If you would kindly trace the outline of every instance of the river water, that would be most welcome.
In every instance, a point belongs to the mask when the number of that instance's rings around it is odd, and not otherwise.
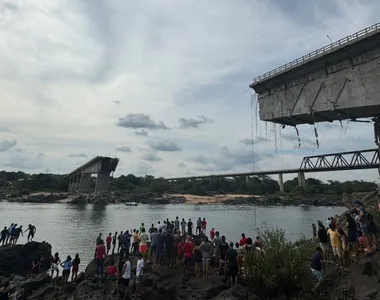
[[[92,259],[94,252],[94,247],[97,235],[101,232],[104,237],[110,232],[130,230],[139,227],[142,221],[148,229],[152,223],[156,224],[158,220],[173,219],[177,216],[186,220],[190,218],[194,221],[199,217],[205,218],[208,222],[208,231],[212,226],[226,236],[228,242],[238,240],[242,232],[253,238],[256,236],[255,227],[255,214],[257,228],[263,229],[276,227],[285,229],[287,238],[294,242],[303,236],[310,238],[312,234],[311,224],[321,220],[325,221],[330,216],[343,213],[346,209],[345,207],[335,207],[331,209],[327,207],[284,207],[280,206],[272,207],[257,207],[255,212],[255,207],[243,205],[140,205],[136,207],[129,207],[122,204],[107,205],[77,204],[33,204],[0,202],[0,226],[8,226],[12,223],[22,224],[25,229],[29,223],[34,224],[37,229],[35,240],[40,241],[46,240],[53,245],[53,252],[59,252],[62,260],[69,254],[72,256],[79,252],[84,267]],[[18,243],[24,243],[27,237],[21,237]]]

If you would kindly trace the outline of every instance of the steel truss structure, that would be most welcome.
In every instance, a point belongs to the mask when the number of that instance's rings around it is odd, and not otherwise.
[[[354,151],[338,153],[334,153],[325,155],[319,155],[304,157],[299,170],[302,172],[332,171],[346,170],[365,169],[369,169],[380,168],[379,148],[370,149]],[[366,158],[370,156],[370,159]]]

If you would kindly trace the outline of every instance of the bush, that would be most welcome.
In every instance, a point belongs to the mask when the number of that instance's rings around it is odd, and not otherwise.
[[[283,296],[289,297],[300,294],[310,289],[311,280],[309,262],[310,261],[309,252],[304,243],[296,246],[292,243],[287,241],[285,237],[285,231],[281,229],[269,229],[261,233],[261,238],[264,245],[265,252],[254,251],[247,254],[245,258],[245,267],[247,274],[247,279],[250,286],[253,287],[259,297],[264,299]]]

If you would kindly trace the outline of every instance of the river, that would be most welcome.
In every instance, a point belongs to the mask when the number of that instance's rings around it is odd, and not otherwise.
[[[26,229],[29,223],[35,224],[37,230],[35,241],[47,241],[53,245],[53,252],[59,252],[62,260],[69,254],[72,256],[79,252],[84,267],[92,259],[94,252],[94,246],[98,233],[102,232],[104,238],[109,232],[122,231],[138,228],[142,221],[148,229],[152,223],[156,224],[158,220],[173,219],[177,216],[186,220],[190,218],[194,221],[199,217],[205,218],[208,222],[208,230],[213,227],[227,237],[227,241],[238,241],[242,232],[253,238],[256,236],[255,227],[255,207],[243,205],[142,205],[136,207],[128,207],[122,204],[106,205],[98,205],[86,204],[82,205],[64,204],[33,204],[0,202],[0,226],[9,226],[11,222],[21,224]],[[321,220],[325,221],[330,216],[343,213],[346,209],[345,207],[304,207],[277,206],[273,207],[256,207],[256,226],[261,229],[278,227],[286,230],[287,239],[295,241],[304,236],[308,238],[312,236],[311,224]],[[27,237],[21,237],[18,243],[24,243]]]

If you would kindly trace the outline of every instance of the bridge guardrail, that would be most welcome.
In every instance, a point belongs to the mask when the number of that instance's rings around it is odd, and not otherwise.
[[[380,29],[380,22],[359,31],[330,44],[318,49],[299,58],[281,66],[259,76],[253,79],[253,85],[271,76],[279,73],[283,71],[305,62],[321,54],[359,38]]]

